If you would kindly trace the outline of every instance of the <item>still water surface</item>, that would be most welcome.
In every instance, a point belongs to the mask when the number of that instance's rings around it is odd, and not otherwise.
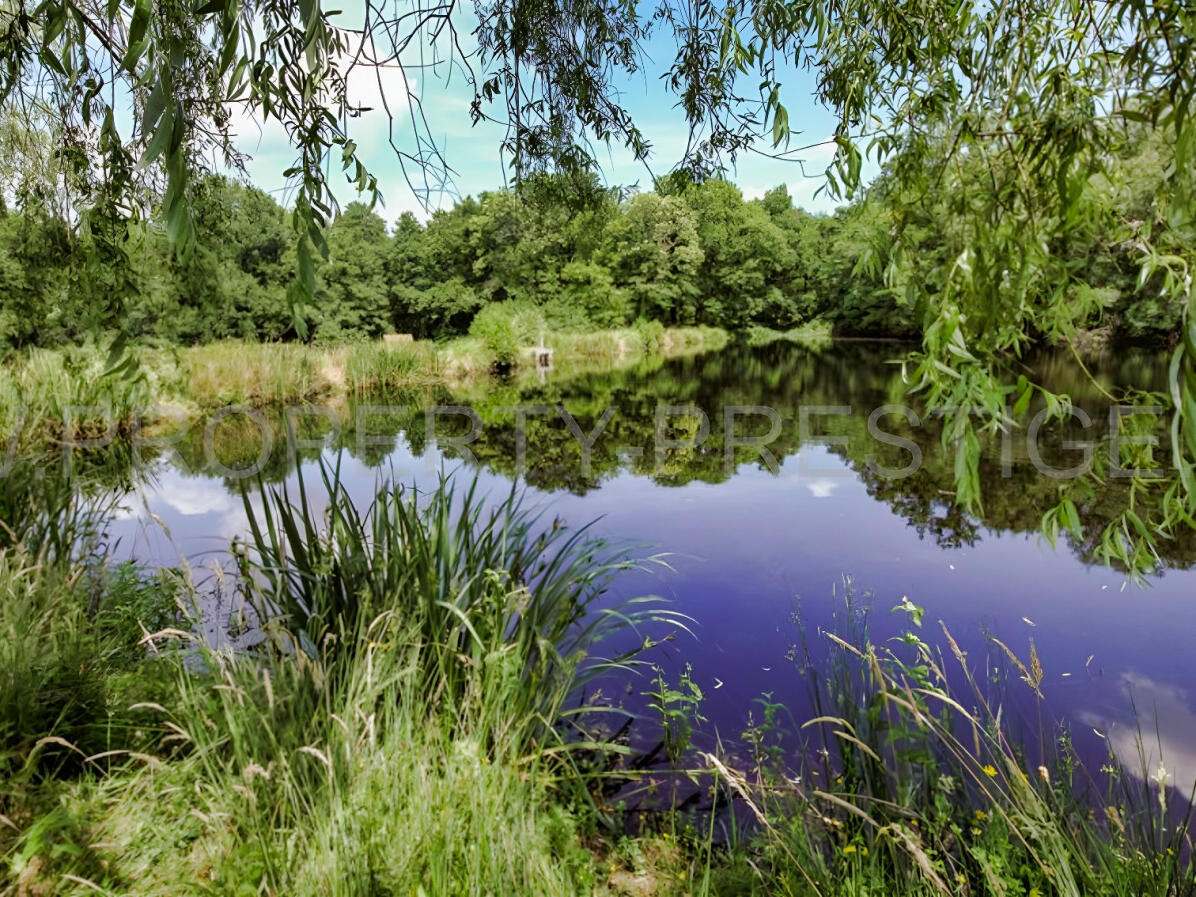
[[[1110,745],[1137,768],[1133,705],[1149,738],[1145,748],[1155,767],[1160,743],[1171,780],[1189,791],[1196,775],[1196,571],[1196,544],[1188,537],[1163,550],[1164,572],[1139,586],[1097,560],[1093,535],[1126,498],[1126,480],[1060,481],[1037,471],[1023,436],[984,445],[982,468],[984,511],[969,516],[951,507],[953,455],[942,446],[937,421],[914,408],[918,423],[891,413],[880,418],[884,432],[911,440],[923,457],[915,472],[894,480],[877,471],[910,467],[916,456],[911,446],[880,442],[867,429],[874,408],[908,400],[893,344],[843,343],[817,354],[794,346],[742,348],[615,373],[504,384],[481,391],[369,399],[331,414],[344,425],[325,447],[298,454],[307,482],[318,482],[318,456],[338,457],[352,494],[367,502],[380,477],[427,486],[444,470],[479,476],[483,490],[504,494],[517,470],[514,405],[544,405],[553,411],[528,414],[525,473],[530,499],[575,526],[597,519],[596,532],[670,554],[671,571],[628,574],[616,584],[621,595],[662,594],[695,620],[693,638],[683,634],[648,658],[675,672],[688,663],[705,694],[703,738],[737,739],[763,692],[789,705],[800,722],[807,688],[794,665],[792,647],[804,638],[793,617],[799,606],[806,640],[819,655],[818,627],[841,629],[845,578],[874,605],[869,624],[874,640],[897,635],[907,618],[888,613],[905,596],[925,609],[925,638],[934,641],[943,620],[976,665],[1001,658],[984,634],[997,636],[1024,658],[1033,639],[1045,671],[1047,715],[1068,725],[1081,751],[1098,761]],[[225,559],[229,540],[246,532],[240,481],[226,474],[263,450],[256,426],[231,414],[211,435],[226,476],[214,475],[194,443],[158,460],[113,527],[124,555],[172,565],[184,557],[199,577]],[[1093,441],[1098,472],[1107,456],[1107,400],[1065,360],[1049,357],[1030,362],[1027,371],[1071,395],[1095,423],[1043,430],[1041,456],[1058,469],[1074,465],[1082,453],[1062,448],[1064,439]],[[427,445],[428,420],[421,408],[436,402],[473,406],[482,428],[467,461],[455,450]],[[710,421],[704,444],[654,452],[658,408],[685,405],[700,407]],[[1037,533],[1041,516],[1062,490],[1075,499],[1085,526],[1085,539],[1051,545]],[[1096,371],[1103,384],[1161,388],[1165,363],[1146,355],[1109,359]],[[728,462],[723,419],[727,406],[767,406],[736,418],[737,434],[767,436],[775,419],[780,431],[768,444],[775,466],[750,446],[737,449]],[[616,406],[592,450],[590,475],[583,474],[578,441],[556,408],[563,404],[587,435]],[[699,414],[671,410],[663,435],[681,443],[702,432]],[[1038,719],[1029,690],[1012,675],[1005,696],[1011,714]],[[266,478],[295,480],[294,462],[275,438]],[[229,609],[211,585],[210,632]],[[447,415],[435,421],[438,433],[463,432],[466,422]],[[646,679],[617,697],[636,707]]]

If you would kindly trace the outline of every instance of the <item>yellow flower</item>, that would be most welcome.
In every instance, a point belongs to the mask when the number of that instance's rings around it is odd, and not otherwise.
[[[990,778],[994,778],[999,774],[996,768],[990,764],[986,764],[986,765],[982,767],[982,772]]]
[[[988,819],[988,814],[982,810],[975,810],[975,816],[976,820],[981,821]]]
[[[1028,897],[1042,897],[1041,892],[1036,888],[1031,888],[1029,892]]]
[[[846,845],[842,850],[843,855],[854,854],[856,851],[856,847],[853,845]]]
[[[861,856],[868,856],[869,852],[867,847],[861,847],[860,850]]]

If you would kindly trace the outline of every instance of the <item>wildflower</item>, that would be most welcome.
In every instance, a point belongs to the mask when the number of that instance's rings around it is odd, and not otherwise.
[[[848,845],[842,848],[842,853],[845,855],[853,854],[856,853],[857,848],[853,845]]]
[[[1160,760],[1157,770],[1150,778],[1162,788],[1165,786],[1169,778],[1169,775],[1162,761]]]
[[[992,764],[987,764],[982,767],[982,772],[987,776],[991,778],[995,778],[998,774],[997,770]]]
[[[1038,768],[1039,775],[1043,782],[1049,785],[1050,783],[1050,778],[1049,771],[1045,765],[1040,765]]]
[[[981,821],[988,819],[988,814],[984,811],[979,809],[975,811],[975,816],[976,820]]]

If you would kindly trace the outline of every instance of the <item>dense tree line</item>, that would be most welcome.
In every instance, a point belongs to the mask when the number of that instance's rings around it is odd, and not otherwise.
[[[876,303],[874,277],[854,272],[870,225],[859,209],[820,217],[794,209],[783,186],[752,202],[722,179],[625,196],[590,185],[581,196],[563,193],[549,177],[515,190],[486,193],[434,214],[425,226],[407,212],[390,229],[378,212],[357,201],[346,206],[329,229],[330,258],[317,269],[316,302],[306,312],[317,340],[368,338],[393,330],[431,338],[465,332],[479,309],[494,302],[538,305],[550,326],[573,329],[618,326],[643,318],[676,325],[705,324],[734,328],[755,324],[781,329],[827,314],[851,330],[910,331],[911,318],[896,302]],[[136,281],[136,300],[125,303],[122,320],[95,321],[95,239],[31,205],[0,216],[0,337],[10,347],[80,338],[100,326],[182,343],[229,337],[272,339],[295,338],[287,290],[294,263],[284,211],[267,193],[214,175],[201,183],[195,204],[196,252],[183,264],[172,258],[162,228],[153,223],[136,230],[121,246],[124,275]]]
[[[655,319],[668,325],[761,326],[783,330],[820,317],[842,334],[916,336],[943,293],[942,272],[967,264],[999,290],[1010,260],[968,256],[967,202],[987,172],[961,166],[939,189],[914,194],[885,172],[858,201],[828,216],[795,209],[783,185],[752,201],[727,180],[675,176],[657,184],[657,191],[625,193],[551,176],[533,177],[517,188],[467,197],[423,224],[407,212],[390,228],[377,210],[357,201],[346,206],[328,230],[329,260],[318,267],[308,336],[324,341],[375,337],[391,330],[431,338],[464,333],[486,305],[533,306],[550,327],[581,330]],[[21,196],[0,214],[0,340],[8,349],[79,339],[103,329],[184,344],[228,337],[267,340],[296,339],[288,287],[296,263],[285,209],[263,191],[215,174],[199,183],[192,205],[197,231],[195,252],[182,263],[170,252],[165,227],[155,218],[108,241],[102,217],[70,225],[36,194]],[[1065,296],[1053,297],[1063,322],[1079,321],[1127,339],[1171,340],[1182,320],[1182,306],[1140,280],[1140,267],[1129,248],[1135,228],[1160,221],[1157,194],[1171,155],[1155,132],[1144,132],[1133,155],[1084,188],[1091,228],[1072,228],[1068,243],[1049,247],[1049,256],[1072,273]],[[101,300],[119,278],[134,298],[116,306]],[[1117,206],[1123,225],[1110,233],[1102,209]],[[1058,341],[1076,335],[1063,328],[1029,336]]]

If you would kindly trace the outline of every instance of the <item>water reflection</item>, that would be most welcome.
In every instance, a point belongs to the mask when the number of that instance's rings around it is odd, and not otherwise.
[[[1120,675],[1117,692],[1117,706],[1105,712],[1086,710],[1076,716],[1093,727],[1095,733],[1106,738],[1111,752],[1129,774],[1139,781],[1147,780],[1174,788],[1184,797],[1196,794],[1196,717],[1191,694],[1186,687],[1161,682],[1139,672],[1128,672]]]
[[[1125,576],[1098,563],[1097,533],[1131,501],[1129,482],[1112,477],[1057,480],[1039,472],[1022,434],[990,437],[981,450],[982,509],[967,514],[952,502],[955,456],[938,419],[914,407],[917,423],[899,413],[883,416],[884,442],[868,431],[872,409],[908,400],[892,345],[845,344],[819,354],[788,346],[736,349],[646,369],[545,382],[506,382],[484,390],[360,398],[326,413],[295,415],[289,442],[284,412],[272,412],[268,437],[249,415],[228,414],[208,432],[225,474],[215,475],[205,457],[204,427],[194,428],[158,455],[125,501],[130,515],[112,524],[123,553],[172,565],[185,558],[211,591],[217,630],[236,613],[214,572],[231,539],[246,530],[241,491],[258,481],[227,475],[264,456],[260,480],[285,483],[301,464],[313,484],[317,457],[339,457],[350,494],[368,499],[379,477],[419,483],[458,467],[479,475],[482,489],[503,494],[519,470],[537,498],[574,525],[600,518],[597,532],[675,554],[668,577],[632,575],[618,583],[623,595],[665,593],[698,622],[696,640],[680,639],[650,658],[674,666],[688,661],[707,696],[706,715],[722,737],[738,738],[748,709],[764,691],[800,711],[807,692],[789,659],[802,636],[792,618],[799,597],[808,639],[833,621],[844,573],[875,594],[874,638],[896,635],[902,622],[883,613],[906,595],[925,608],[928,623],[942,619],[976,662],[988,652],[987,631],[1023,654],[1032,635],[1046,671],[1043,688],[1051,711],[1091,725],[1075,737],[1098,764],[1108,748],[1131,758],[1126,689],[1158,706],[1165,765],[1177,784],[1196,779],[1196,720],[1181,689],[1191,680],[1189,634],[1196,629],[1194,533],[1185,531],[1160,546],[1167,572],[1144,590],[1125,586]],[[1073,420],[1043,430],[1042,458],[1060,469],[1076,462],[1068,441],[1091,440],[1097,473],[1108,473],[1107,434]],[[1069,394],[1098,422],[1108,419],[1104,398],[1075,367],[1053,356],[1027,362],[1037,376]],[[1097,372],[1105,388],[1118,381],[1154,388],[1166,381],[1163,360],[1139,356],[1113,359]],[[1063,496],[1073,499],[1085,533],[1053,550],[1038,534],[1043,513]],[[483,428],[465,463],[444,442],[469,430],[467,418],[425,414],[433,404],[473,407]],[[776,464],[742,440],[771,433],[774,419],[765,414],[743,414],[727,430],[723,410],[729,406],[772,408],[780,425],[767,447]],[[705,413],[709,433],[700,445],[685,445],[703,426],[694,408],[670,414],[664,436],[680,446],[658,456],[658,408],[688,405]],[[587,472],[577,432],[594,434]],[[521,453],[517,406],[525,406],[527,451]],[[909,466],[915,454],[922,460],[909,475],[895,478],[883,473]],[[1148,521],[1150,491],[1133,496]],[[1166,422],[1154,422],[1164,444]]]
[[[457,393],[434,389],[417,394],[365,397],[330,408],[226,414],[182,431],[162,454],[172,469],[203,477],[216,476],[230,492],[241,489],[245,472],[268,482],[283,482],[298,465],[339,449],[367,467],[396,468],[402,477],[428,476],[446,455],[507,479],[519,477],[538,490],[586,495],[626,473],[671,488],[694,482],[727,483],[745,468],[778,471],[805,446],[825,446],[844,463],[810,475],[807,487],[816,497],[831,497],[838,476],[863,482],[870,495],[904,519],[922,537],[950,550],[974,546],[988,533],[1037,533],[1045,512],[1065,498],[1074,504],[1081,531],[1064,534],[1072,550],[1086,562],[1101,562],[1101,532],[1131,506],[1153,526],[1162,491],[1134,490],[1130,480],[1113,475],[1108,403],[1101,391],[1117,381],[1151,389],[1165,384],[1165,360],[1145,355],[1112,358],[1098,370],[1098,385],[1087,380],[1077,366],[1052,355],[1026,363],[1027,372],[1072,397],[1079,412],[1068,420],[986,437],[980,446],[979,481],[983,501],[978,512],[966,513],[953,501],[958,453],[944,436],[941,418],[911,404],[900,367],[889,362],[895,346],[851,343],[818,353],[784,345],[732,349],[710,356],[680,359],[655,368],[581,376],[559,381],[514,381]],[[1196,533],[1184,527],[1160,543],[1161,565],[1184,569],[1196,562]],[[1160,442],[1153,456],[1166,459],[1167,422],[1161,418],[1138,419]],[[1068,479],[1048,474],[1074,466],[1090,457],[1094,475]],[[178,483],[178,502],[202,486],[192,480]]]

